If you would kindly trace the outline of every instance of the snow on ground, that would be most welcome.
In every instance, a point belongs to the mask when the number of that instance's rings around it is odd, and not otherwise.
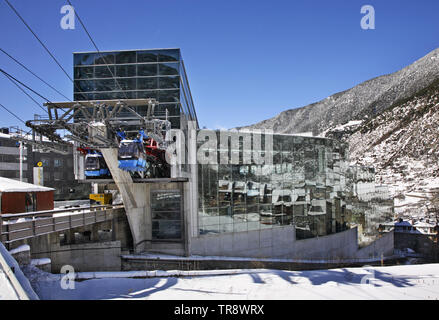
[[[43,299],[158,299],[162,300],[197,299],[203,300],[214,299],[232,300],[237,299],[267,300],[276,299],[284,300],[305,299],[439,299],[439,264],[425,264],[423,265],[408,265],[385,267],[344,268],[340,269],[309,271],[292,271],[257,269],[235,274],[180,277],[124,278],[101,278],[75,282],[75,289],[62,290],[60,282],[60,276],[49,274],[39,271],[31,277],[37,294]]]
[[[19,299],[14,289],[11,284],[9,279],[0,267],[0,300],[15,300]]]

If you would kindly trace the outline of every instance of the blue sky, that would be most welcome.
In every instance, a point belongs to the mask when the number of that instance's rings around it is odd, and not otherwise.
[[[439,46],[439,0],[273,0],[269,1],[227,0],[131,0],[127,1],[105,0],[71,0],[101,50],[181,47],[200,124],[209,128],[228,128],[250,124],[272,117],[284,110],[303,106],[320,100],[334,93],[348,89],[368,79],[396,71],[420,58]],[[50,49],[68,72],[72,75],[72,52],[94,50],[77,20],[75,30],[64,30],[60,27],[62,0],[9,0]],[[0,0],[0,46],[70,98],[72,97],[72,84],[6,4],[4,0]],[[33,118],[34,113],[41,113],[34,103],[0,74],[0,102],[25,120]],[[65,100],[0,53],[0,66],[53,101]],[[361,6],[374,5],[376,13],[376,30],[364,30],[360,28]],[[0,126],[19,125],[18,121],[0,109]]]

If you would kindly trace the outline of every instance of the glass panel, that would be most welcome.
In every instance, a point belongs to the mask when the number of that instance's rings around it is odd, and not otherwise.
[[[153,77],[149,78],[137,78],[137,89],[157,89],[157,79],[156,77]]]
[[[161,62],[174,61],[178,61],[180,60],[180,56],[178,48],[177,50],[160,50],[159,52],[158,61]]]
[[[74,100],[76,101],[93,100],[94,100],[94,94],[92,93],[75,93],[74,96]]]
[[[95,91],[95,81],[93,80],[76,80],[75,83],[76,88],[83,92],[91,91]]]
[[[179,102],[179,90],[159,90],[159,96],[158,98],[159,102],[163,103],[164,102]]]
[[[103,100],[122,99],[133,99],[137,98],[135,92],[125,91],[115,91],[113,92],[103,92],[95,93],[94,95],[94,99],[97,100]]]
[[[139,76],[156,76],[157,74],[157,64],[142,64],[137,66],[138,69],[137,74]]]
[[[74,69],[75,73],[74,78],[77,79],[82,79],[93,78],[94,74],[92,73],[94,72],[93,67],[75,67]]]
[[[180,114],[180,109],[178,105],[179,104],[159,104],[159,105],[155,107],[155,113],[160,114],[160,115],[165,114],[166,110],[168,110],[168,116],[179,116]]]
[[[96,53],[95,55],[95,59],[94,63],[97,64],[114,64],[114,53]]]
[[[96,54],[90,53],[85,53],[83,54],[74,54],[74,64],[77,65],[91,65],[94,63],[95,55]]]
[[[179,191],[153,191],[151,194],[151,203],[152,225],[152,239],[181,239],[182,236],[181,231],[182,228],[181,223],[181,195]]]
[[[95,84],[96,88],[96,91],[110,91],[115,90],[116,87],[115,82],[113,79],[107,79],[103,80],[96,80]]]
[[[116,64],[131,63],[136,63],[136,52],[134,51],[128,51],[124,52],[120,52],[116,53]]]
[[[163,89],[174,88],[179,88],[180,81],[180,77],[178,76],[172,76],[170,77],[159,77],[159,88]]]
[[[180,128],[181,121],[180,117],[171,117],[167,119],[171,122],[171,128],[176,129]]]
[[[137,54],[137,61],[138,63],[145,62],[156,62],[158,61],[157,52],[153,51],[139,51]]]
[[[117,85],[117,89],[128,90],[135,90],[136,88],[136,79],[134,78],[130,78],[126,79],[117,79],[117,83],[120,85],[115,84]]]
[[[159,64],[159,75],[177,75],[179,74],[178,69],[179,71],[179,63],[163,63]]]
[[[114,74],[114,66],[96,66],[95,69],[95,78],[112,78]]]
[[[116,68],[116,72],[115,76],[118,77],[134,77],[136,74],[136,66],[134,65],[117,65]]]
[[[157,240],[162,239],[180,239],[181,237],[181,222],[179,221],[156,220],[155,220],[152,223],[152,238]]]
[[[145,99],[150,98],[157,99],[157,92],[155,90],[151,90],[149,91],[137,91],[137,98],[141,99]]]

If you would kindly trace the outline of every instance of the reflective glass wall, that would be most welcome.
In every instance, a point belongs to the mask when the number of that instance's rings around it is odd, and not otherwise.
[[[324,235],[344,230],[348,227],[346,219],[346,185],[347,151],[345,145],[329,139],[286,135],[273,135],[273,164],[244,164],[242,160],[245,149],[240,142],[239,157],[239,164],[220,164],[220,153],[228,150],[221,150],[220,131],[214,131],[217,137],[217,164],[198,164],[199,213],[198,218],[200,235],[254,230],[292,224],[296,226],[296,234],[299,239]],[[198,141],[198,152],[209,152],[209,148],[204,147],[204,141]],[[266,136],[262,135],[262,141]]]
[[[351,191],[349,195],[350,197],[350,204],[348,210],[351,223],[359,226],[359,244],[363,246],[367,245],[379,237],[379,225],[385,222],[393,221],[394,211],[394,201],[390,193],[389,187],[385,185],[377,185],[375,181],[375,172],[373,168],[356,165],[351,165],[348,170],[348,174],[347,183]]]
[[[173,128],[185,128],[186,121],[197,120],[183,61],[179,49],[158,49],[154,50],[99,52],[74,53],[74,101],[89,100],[130,99],[153,98],[159,101],[159,106],[155,108],[155,117],[164,118],[167,109],[168,116]],[[146,115],[146,106],[141,106],[134,107],[139,114]]]

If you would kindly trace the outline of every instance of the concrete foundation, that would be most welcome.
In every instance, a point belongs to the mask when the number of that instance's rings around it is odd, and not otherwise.
[[[294,226],[286,226],[267,229],[244,232],[228,233],[202,236],[191,239],[191,254],[205,256],[225,256],[257,258],[273,258],[315,260],[334,260],[365,259],[384,256],[384,257],[393,255],[393,232],[390,232],[366,247],[359,249],[358,243],[357,228],[353,228],[345,231],[325,236],[301,240],[295,240],[295,230]]]

